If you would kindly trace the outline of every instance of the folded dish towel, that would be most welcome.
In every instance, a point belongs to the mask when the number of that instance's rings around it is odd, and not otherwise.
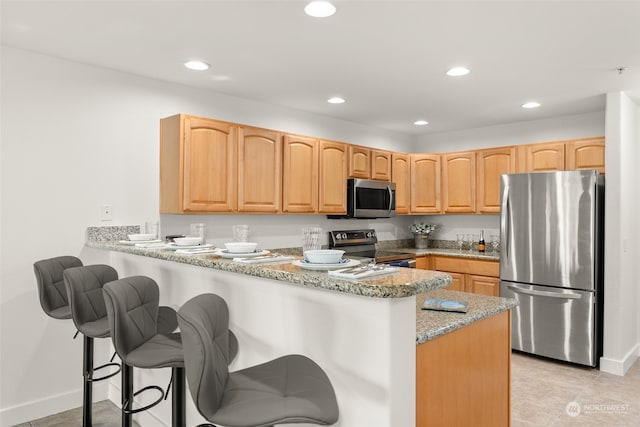
[[[353,279],[361,279],[381,275],[395,273],[399,271],[399,267],[385,266],[383,267],[364,267],[361,269],[345,269],[329,271],[328,272],[329,275],[338,277],[342,278]]]
[[[232,259],[235,262],[246,264],[260,264],[275,263],[279,263],[288,262],[296,258],[292,256],[279,256],[267,255],[265,256],[261,256],[250,258],[251,257],[244,258],[240,257]]]

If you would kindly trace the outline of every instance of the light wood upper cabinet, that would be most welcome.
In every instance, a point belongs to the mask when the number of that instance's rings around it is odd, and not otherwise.
[[[371,149],[364,147],[353,145],[348,145],[349,159],[349,166],[348,171],[349,177],[365,179],[370,179],[371,175]]]
[[[519,172],[531,172],[565,170],[565,146],[564,142],[552,142],[550,143],[539,143],[519,146],[521,159],[524,169],[520,168]]]
[[[237,126],[229,123],[185,115],[177,115],[161,120],[160,200],[160,213],[186,213],[193,212],[202,213],[233,212],[236,208],[236,142]]]
[[[396,190],[395,194],[396,198],[396,214],[408,214],[410,210],[410,195],[411,187],[410,164],[410,160],[409,155],[400,153],[392,153],[391,181],[396,184]]]
[[[411,154],[410,159],[411,163],[410,167],[411,185],[410,195],[411,213],[441,213],[441,180],[441,157],[437,154]]]
[[[319,197],[318,210],[320,213],[341,214],[346,213],[346,188],[348,161],[348,154],[347,145],[343,143],[323,140],[319,141]]]
[[[590,138],[568,141],[566,144],[566,170],[592,169],[600,170],[600,173],[605,173],[605,141],[603,136],[596,138]]]
[[[476,206],[476,156],[475,152],[459,152],[457,153],[448,153],[442,155],[442,185],[443,209],[445,213],[470,213],[475,212]]]
[[[391,181],[392,171],[392,153],[387,151],[371,149],[371,179],[382,180],[387,181]]]
[[[238,133],[238,212],[244,212],[277,213],[281,211],[281,201],[282,187],[281,183],[282,171],[282,136],[279,132],[263,129],[240,126]]]
[[[501,174],[516,173],[516,151],[515,147],[503,147],[493,149],[480,150],[476,152],[477,160],[477,176],[476,180],[477,190],[477,212],[482,213],[500,213],[500,178]]]
[[[315,213],[318,209],[318,141],[313,138],[285,134],[283,146],[283,212],[292,213]]]

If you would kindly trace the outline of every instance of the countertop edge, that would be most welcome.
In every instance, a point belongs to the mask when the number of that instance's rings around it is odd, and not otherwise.
[[[416,345],[424,343],[479,321],[516,307],[519,303],[515,299],[482,295],[442,289],[424,293],[416,296]],[[425,298],[433,298],[450,299],[464,301],[469,303],[468,313],[439,312],[420,309]]]
[[[197,256],[178,254],[171,250],[163,249],[140,248],[111,241],[88,241],[84,244],[90,248],[106,250],[159,259],[252,276],[280,281],[302,286],[316,288],[374,298],[398,298],[409,297],[447,286],[451,281],[451,277],[445,273],[432,272],[432,277],[422,279],[400,285],[386,286],[380,283],[385,276],[374,277],[357,281],[338,278],[315,272],[303,270],[293,272],[285,271],[276,268],[278,264],[251,265],[235,263],[230,260],[213,255],[201,255]]]

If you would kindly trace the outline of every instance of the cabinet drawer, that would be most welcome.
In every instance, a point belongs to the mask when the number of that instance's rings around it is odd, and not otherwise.
[[[434,269],[438,271],[444,271],[469,274],[495,277],[499,277],[499,262],[449,257],[435,257],[434,262]]]

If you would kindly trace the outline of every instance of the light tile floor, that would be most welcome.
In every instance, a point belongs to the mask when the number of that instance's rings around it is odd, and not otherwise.
[[[49,416],[36,420],[14,426],[15,427],[78,427],[82,426],[82,415],[81,408],[77,408]],[[92,423],[93,427],[121,427],[121,413],[119,408],[109,400],[104,400],[93,404],[92,417]],[[134,420],[133,427],[140,427]]]
[[[592,427],[640,427],[640,361],[636,362],[624,377],[609,374],[593,369],[585,368],[519,353],[512,353],[512,427],[560,427],[569,426]],[[79,408],[22,424],[15,427],[66,427],[81,426],[81,410]],[[120,425],[120,411],[111,401],[103,401],[94,404],[93,413],[94,427],[116,427]],[[569,415],[567,411],[569,405],[569,411],[576,416]]]
[[[640,427],[640,361],[636,362],[623,377],[591,369],[514,352],[512,356],[512,427],[562,427],[566,426],[595,427]]]

